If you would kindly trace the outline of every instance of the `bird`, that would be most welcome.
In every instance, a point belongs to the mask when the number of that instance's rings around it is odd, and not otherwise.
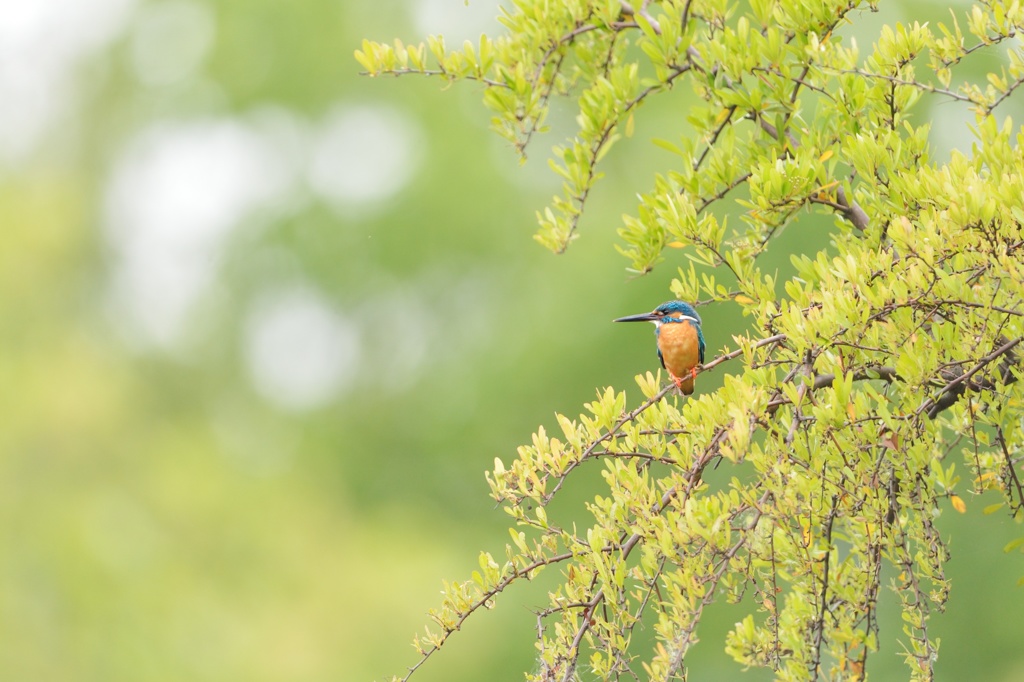
[[[701,327],[701,319],[694,307],[683,301],[673,300],[661,304],[651,312],[617,318],[613,322],[626,322],[649,321],[654,324],[659,360],[683,395],[691,395],[694,390],[694,383],[698,367],[704,364],[705,342]]]

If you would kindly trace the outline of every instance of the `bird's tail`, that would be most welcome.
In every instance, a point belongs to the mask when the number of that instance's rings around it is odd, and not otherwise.
[[[690,395],[694,392],[695,376],[689,373],[684,377],[678,377],[670,372],[669,375],[676,386],[683,395]]]

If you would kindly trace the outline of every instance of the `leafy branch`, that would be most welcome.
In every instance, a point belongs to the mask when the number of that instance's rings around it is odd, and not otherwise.
[[[905,657],[912,680],[934,680],[937,648],[928,627],[951,590],[943,570],[948,554],[934,520],[947,509],[966,510],[960,491],[999,491],[1011,516],[1023,521],[1024,395],[1019,347],[1024,335],[1024,152],[1009,121],[1000,128],[993,115],[1024,83],[1024,52],[1011,48],[1008,66],[978,83],[969,58],[1020,34],[1024,11],[1018,3],[984,1],[966,12],[966,33],[957,22],[887,26],[865,55],[841,33],[871,2],[779,0],[610,3],[520,0],[501,18],[509,33],[450,53],[437,37],[427,47],[365,43],[356,58],[373,75],[415,73],[480,84],[496,130],[522,154],[541,131],[553,97],[574,98],[578,130],[555,149],[552,167],[564,180],[562,193],[540,214],[539,242],[560,253],[573,239],[609,148],[629,135],[642,105],[684,87],[688,107],[658,146],[673,155],[673,169],[659,176],[618,231],[631,269],[645,274],[678,252],[689,261],[670,284],[674,296],[691,302],[739,304],[754,326],[699,370],[728,366],[721,388],[682,399],[650,373],[636,377],[644,399],[630,409],[625,393],[605,388],[576,420],[559,415],[557,436],[540,428],[509,463],[497,460],[488,484],[514,525],[503,563],[484,552],[472,580],[447,585],[441,609],[431,613],[437,627],[416,641],[421,656],[406,680],[474,614],[491,607],[507,587],[557,565],[562,576],[537,614],[538,666],[531,680],[621,679],[686,679],[686,657],[706,608],[755,594],[749,613],[729,634],[725,650],[739,664],[771,668],[779,679],[862,679],[869,657],[883,645],[878,614],[884,565],[897,569],[891,586],[902,613]],[[796,275],[785,281],[761,270],[783,229],[813,210],[831,215],[835,223],[828,251],[790,256]],[[929,127],[911,112],[935,99],[971,107],[976,116],[973,148],[936,163],[929,145]],[[601,462],[604,483],[584,508],[590,520],[556,518],[554,499],[585,462]],[[641,623],[654,633],[655,645],[642,652],[633,635]]]

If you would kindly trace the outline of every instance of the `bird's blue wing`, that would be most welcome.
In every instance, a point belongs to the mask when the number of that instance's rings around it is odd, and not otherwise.
[[[706,343],[701,329],[701,325],[694,325],[697,330],[698,339],[699,361],[702,366],[704,364]]]

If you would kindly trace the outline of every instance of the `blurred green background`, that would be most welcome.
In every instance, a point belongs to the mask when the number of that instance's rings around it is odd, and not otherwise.
[[[487,128],[488,116],[473,85],[442,90],[437,80],[361,78],[351,53],[363,38],[416,40],[440,32],[453,44],[497,30],[495,5],[461,0],[280,2],[275,0],[38,0],[0,5],[0,680],[378,680],[415,662],[409,642],[437,601],[442,580],[468,577],[480,549],[501,552],[507,523],[488,497],[483,472],[560,411],[574,416],[599,386],[631,387],[634,374],[656,367],[650,331],[611,326],[612,317],[647,310],[669,297],[667,285],[682,255],[645,278],[630,278],[614,248],[616,227],[671,159],[647,140],[678,135],[688,96],[681,90],[637,114],[635,138],[614,149],[582,224],[582,236],[564,256],[553,257],[531,241],[535,213],[558,188],[544,160],[553,137],[539,139],[526,166]],[[942,519],[952,538],[954,597],[935,628],[942,636],[940,680],[1023,680],[1021,562],[999,550],[1019,530],[1003,518],[982,518],[983,501],[968,497],[969,514]],[[494,612],[483,613],[416,677],[423,680],[516,680],[532,666],[533,606],[544,602],[543,580],[511,592]],[[712,611],[692,660],[694,679],[727,679],[739,670],[722,655],[722,636],[739,611]],[[787,251],[824,248],[832,220],[811,217],[789,228],[778,248],[777,267],[787,272]],[[888,603],[874,680],[906,679],[895,641],[899,617]],[[889,5],[856,30],[865,49],[882,22],[945,15],[928,3]],[[746,327],[736,309],[703,310],[710,351],[717,352]],[[964,112],[947,105],[934,107],[937,145],[969,145]],[[572,112],[564,105],[553,116],[555,134],[571,130]],[[721,373],[701,377],[701,391],[720,385]],[[581,485],[567,492],[571,502],[589,495]]]

